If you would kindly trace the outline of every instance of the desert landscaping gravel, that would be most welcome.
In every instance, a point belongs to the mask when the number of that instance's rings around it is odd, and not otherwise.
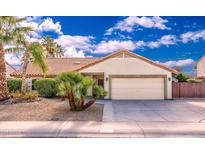
[[[42,98],[42,100],[38,102],[26,103],[10,104],[4,105],[0,105],[0,121],[102,121],[103,109],[103,105],[99,104],[95,104],[86,110],[85,111],[75,112],[69,110],[69,105],[67,100],[63,101],[59,99],[55,98],[56,99],[48,99]]]

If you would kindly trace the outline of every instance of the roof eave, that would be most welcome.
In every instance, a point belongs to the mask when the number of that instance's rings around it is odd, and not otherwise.
[[[160,64],[158,64],[155,62],[144,57],[138,55],[132,52],[131,52],[128,50],[122,49],[124,50],[120,50],[116,52],[110,54],[103,58],[98,60],[99,61],[93,61],[95,62],[86,65],[76,70],[76,71],[80,71],[84,69],[99,63],[105,60],[116,56],[124,52],[126,52],[132,56],[137,58],[141,58],[140,59],[148,62],[152,64],[168,71],[169,71],[174,74],[176,74],[179,72],[176,70],[172,69]]]

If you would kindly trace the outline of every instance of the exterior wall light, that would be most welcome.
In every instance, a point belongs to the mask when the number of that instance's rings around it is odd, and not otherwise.
[[[105,78],[107,82],[109,79],[108,77]]]
[[[171,81],[171,77],[170,78],[169,76],[168,81]]]

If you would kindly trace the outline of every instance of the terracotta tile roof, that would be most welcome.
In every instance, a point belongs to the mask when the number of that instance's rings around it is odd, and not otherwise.
[[[125,53],[133,57],[138,58],[151,64],[159,67],[166,70],[171,72],[175,74],[179,72],[175,70],[163,65],[157,63],[153,61],[134,53],[127,50],[120,50],[102,58],[48,58],[47,61],[48,69],[47,73],[47,77],[53,77],[63,72],[70,71],[79,71],[83,69],[91,66],[101,62],[105,60],[119,55],[123,53]],[[42,77],[43,75],[42,71],[39,68],[35,67],[33,67],[30,63],[28,66],[27,72],[27,76],[30,77]],[[21,70],[18,70],[11,74],[11,76],[20,77],[21,77]]]
[[[46,61],[48,66],[47,77],[53,77],[63,72],[70,71],[74,71],[82,67],[99,59],[101,58],[48,58]],[[27,70],[27,76],[30,77],[42,77],[43,75],[42,71],[37,66],[33,66],[30,64],[29,63]],[[11,76],[20,77],[21,77],[21,73],[22,71],[21,69],[12,73]]]

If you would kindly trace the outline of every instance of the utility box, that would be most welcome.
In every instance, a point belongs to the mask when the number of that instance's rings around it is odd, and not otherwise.
[[[27,90],[30,91],[32,90],[32,79],[27,79],[26,84],[27,82]]]

